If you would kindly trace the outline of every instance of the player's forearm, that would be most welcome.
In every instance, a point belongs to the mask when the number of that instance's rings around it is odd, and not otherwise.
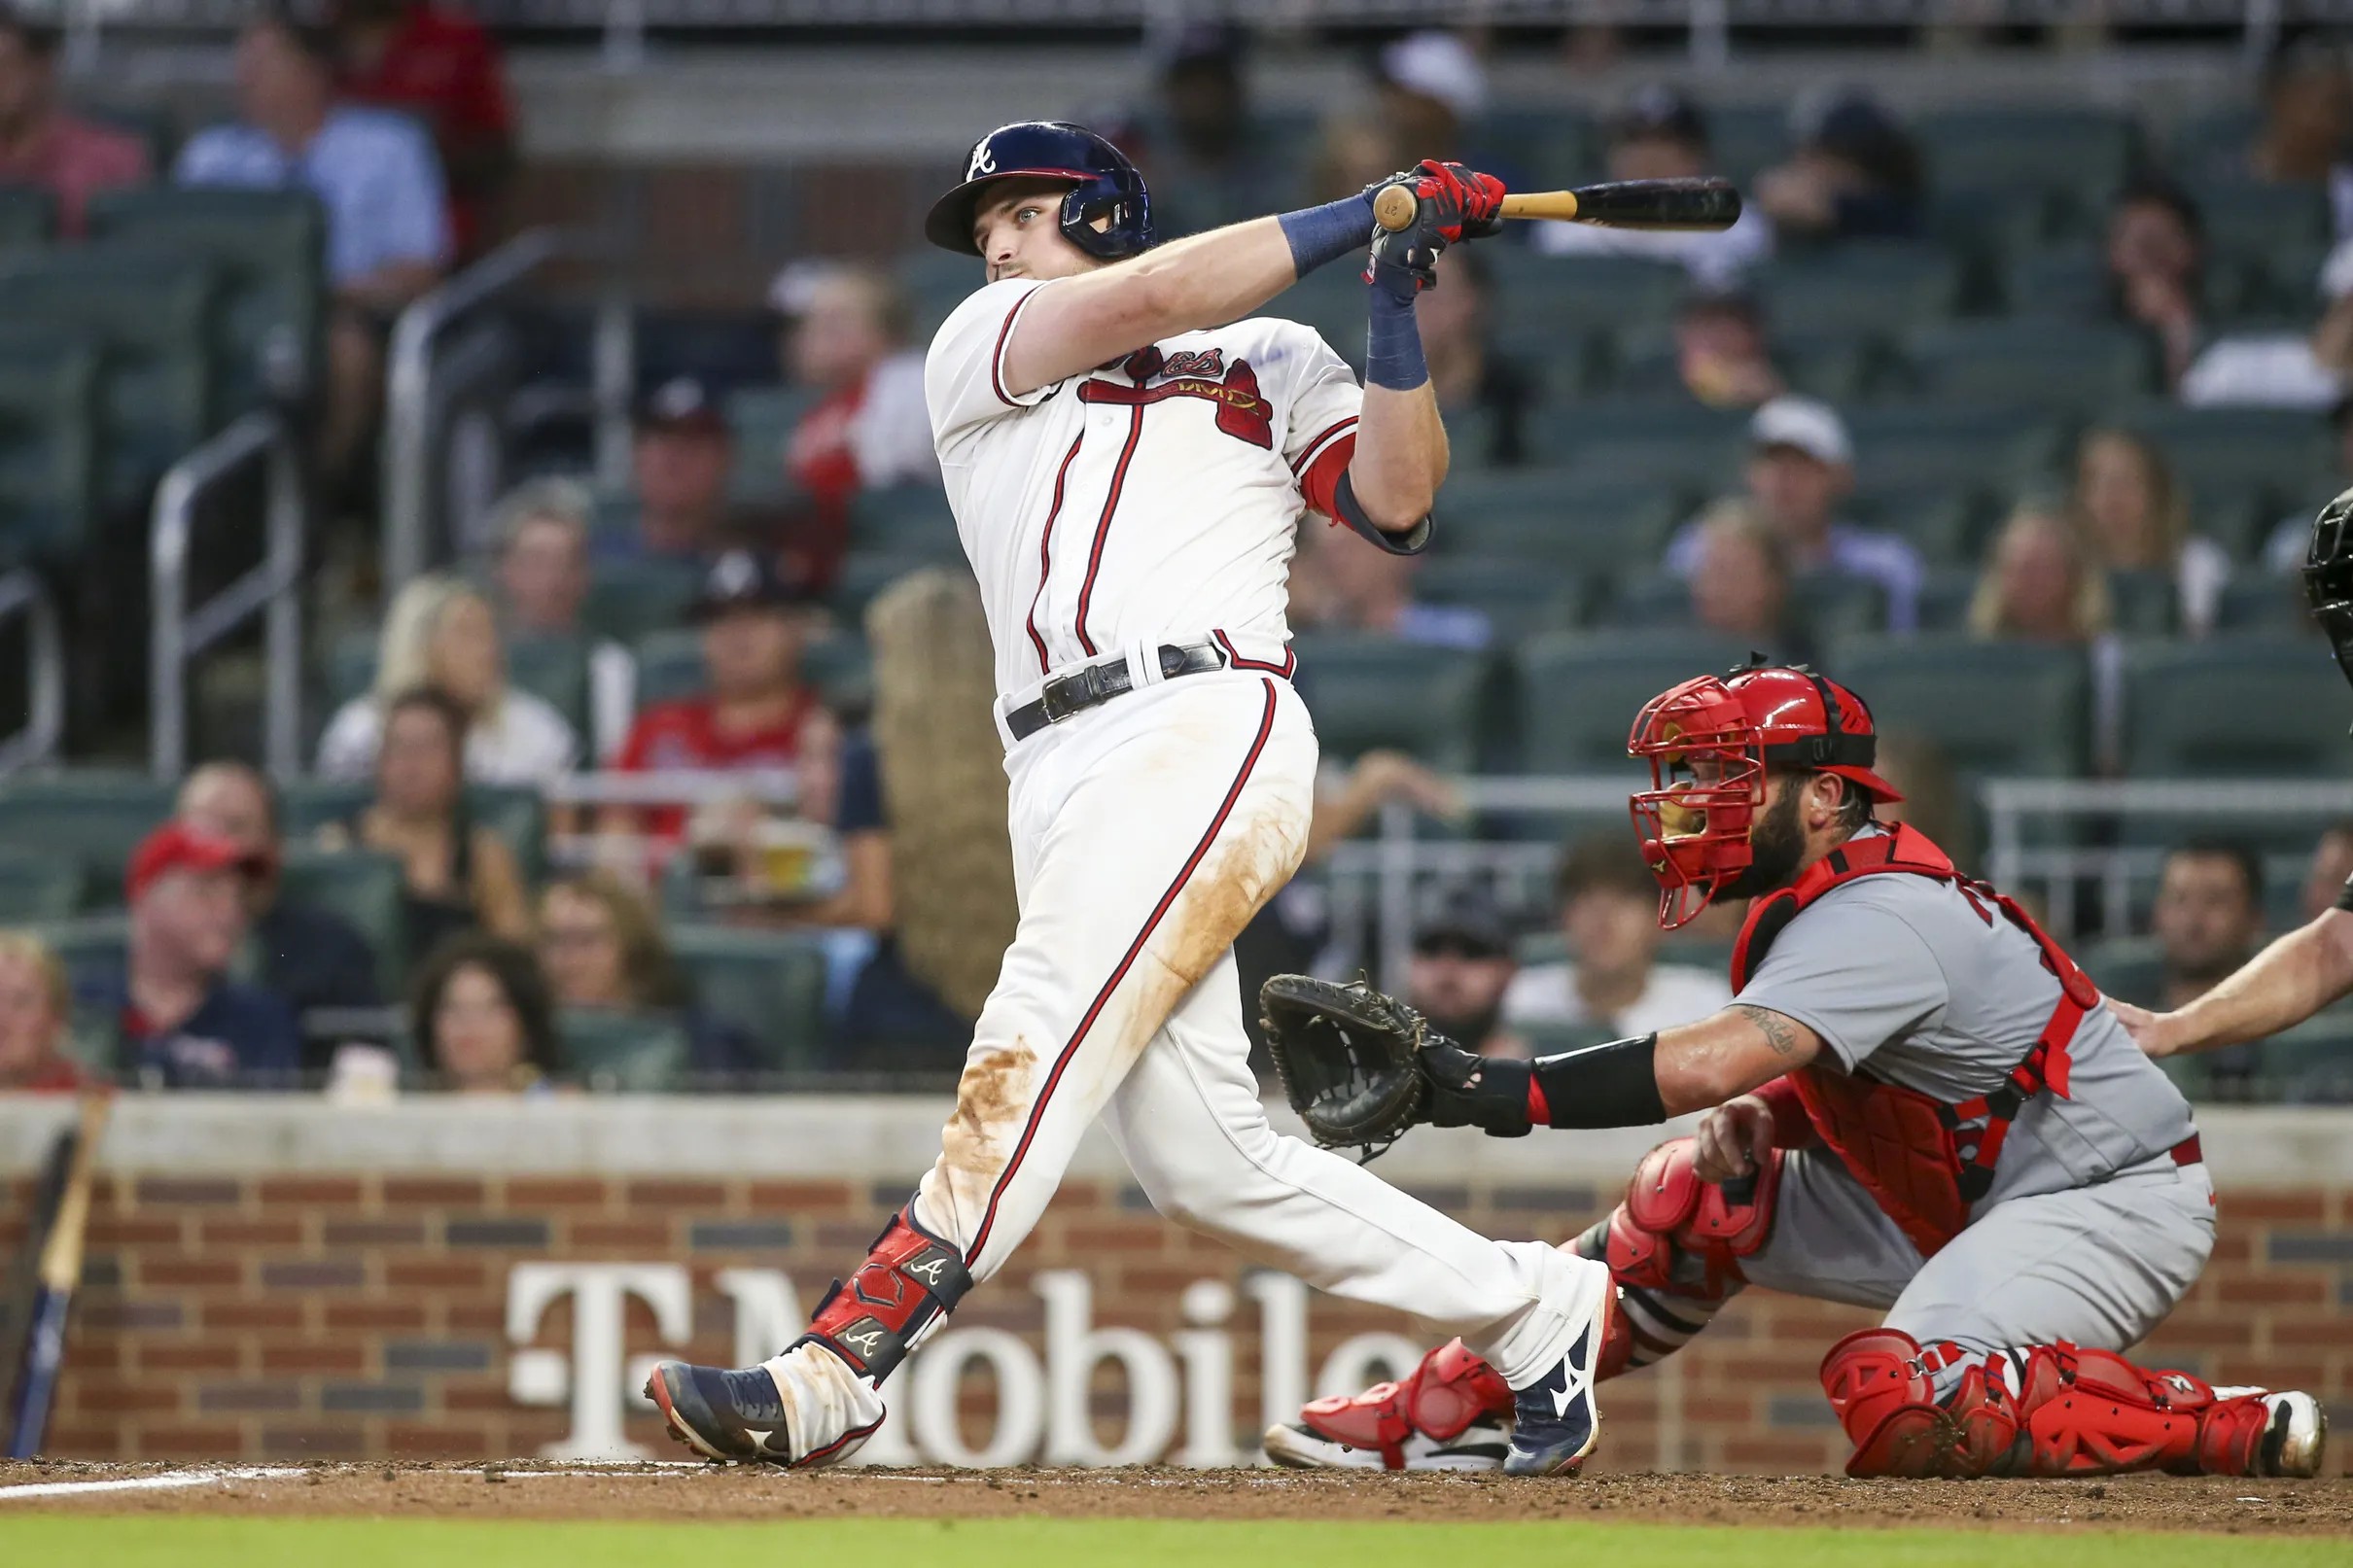
[[[1449,468],[1450,449],[1431,383],[1426,379],[1408,392],[1367,383],[1348,475],[1355,498],[1369,520],[1386,533],[1407,533],[1429,513]]]
[[[1714,1106],[1761,1088],[1812,1060],[1820,1051],[1821,1040],[1810,1028],[1772,1009],[1737,1003],[1704,1020],[1661,1031],[1655,1061],[1660,1098],[1669,1117]]]
[[[2165,1021],[2164,1036],[2172,1054],[2209,1050],[2259,1039],[2297,1025],[2353,991],[2353,914],[2333,909],[2299,929],[2282,936],[2217,987]]]

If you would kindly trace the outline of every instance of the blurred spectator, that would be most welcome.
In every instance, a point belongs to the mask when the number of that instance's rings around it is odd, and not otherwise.
[[[702,561],[732,542],[727,488],[734,462],[734,435],[715,396],[699,379],[682,376],[664,383],[640,401],[634,420],[631,483],[639,510],[634,534],[599,534],[593,541],[601,558]]]
[[[309,190],[324,204],[327,218],[326,266],[336,301],[328,329],[329,383],[319,436],[321,461],[332,481],[347,480],[356,470],[380,405],[385,345],[396,314],[437,282],[453,256],[440,169],[427,136],[404,115],[338,103],[334,89],[334,41],[326,30],[269,12],[245,26],[235,52],[240,122],[201,130],[181,152],[174,177],[181,185]]]
[[[2300,919],[2308,923],[2335,906],[2336,899],[2353,880],[2353,819],[2343,819],[2327,828],[2318,839],[2300,896]]]
[[[1794,576],[1824,575],[1868,581],[1883,593],[1888,630],[1907,635],[1916,627],[1918,594],[1925,569],[1917,550],[1901,537],[1860,529],[1837,520],[1839,508],[1854,486],[1853,453],[1844,424],[1830,405],[1809,398],[1786,394],[1758,408],[1749,425],[1750,455],[1745,468],[1746,495],[1781,541]],[[1686,525],[1669,545],[1665,566],[1675,575],[1690,578],[1698,563],[1702,540],[1697,521]]]
[[[1497,1057],[1527,1057],[1529,1045],[1502,1025],[1503,999],[1518,971],[1510,931],[1490,894],[1473,886],[1452,889],[1433,916],[1422,923],[1415,932],[1405,1000],[1424,1016],[1431,1028],[1471,1052]]]
[[[1703,405],[1720,408],[1756,407],[1783,395],[1787,388],[1772,360],[1763,320],[1753,298],[1735,293],[1699,293],[1688,296],[1678,307],[1673,329],[1677,378],[1685,391]]]
[[[2324,261],[2318,276],[2319,319],[2309,330],[2241,326],[2205,344],[2184,374],[2177,391],[2182,403],[2192,406],[2264,406],[2327,411],[2340,405],[2353,379],[2353,240],[2339,241]]]
[[[2286,43],[2266,62],[2262,87],[2264,120],[2240,165],[2220,172],[2276,182],[2327,185],[2338,235],[2353,235],[2353,166],[2348,165],[2349,144],[2353,144],[2353,80],[2343,45],[2335,39],[2308,36]]]
[[[195,769],[183,784],[174,808],[177,819],[195,830],[237,846],[252,868],[245,885],[245,906],[260,962],[260,980],[291,1003],[299,1020],[315,1009],[362,1009],[382,1006],[376,955],[366,937],[333,910],[282,897],[280,833],[275,793],[258,770],[239,762],[210,762]],[[333,1041],[325,1049],[305,1051],[306,1065],[325,1068]]]
[[[515,162],[513,114],[498,49],[487,29],[472,16],[426,0],[336,0],[333,13],[343,94],[352,101],[413,114],[431,134],[448,188],[449,224],[454,250],[461,258],[477,253],[489,237],[492,206],[511,176]]]
[[[1635,1036],[1705,1017],[1732,999],[1729,984],[1712,970],[1656,962],[1663,935],[1657,923],[1659,891],[1634,840],[1624,829],[1585,834],[1569,843],[1555,884],[1559,917],[1571,961],[1528,966],[1520,972],[1503,998],[1503,1017],[1514,1027],[1559,1026],[1589,1027],[1609,1037]]]
[[[1728,497],[1709,505],[1697,521],[1699,543],[1688,582],[1692,619],[1708,630],[1742,639],[1787,662],[1806,663],[1812,657],[1809,636],[1792,614],[1787,555],[1779,537],[1750,501]]]
[[[2198,348],[2201,334],[2200,304],[2206,257],[2201,217],[2186,193],[2160,178],[2143,177],[2122,192],[2110,209],[2105,243],[2105,258],[2113,310],[2119,319],[2148,330],[2160,344],[2165,387],[2179,386]]]
[[[790,267],[776,279],[770,301],[789,324],[784,356],[790,380],[823,395],[792,431],[782,457],[786,472],[812,499],[811,526],[794,528],[784,542],[788,577],[820,592],[831,585],[850,541],[850,506],[857,492],[897,484],[940,482],[923,384],[923,353],[908,346],[909,306],[893,281],[883,272],[835,262]]]
[[[88,1083],[88,1074],[66,1052],[71,1017],[70,989],[66,970],[54,952],[33,932],[0,929],[0,1093],[73,1092]]]
[[[67,240],[83,237],[88,196],[102,190],[144,183],[152,175],[147,149],[137,138],[61,110],[57,103],[54,61],[58,39],[55,27],[35,21],[14,9],[0,9],[0,183],[46,190],[56,198],[58,234]]]
[[[2270,572],[2294,576],[2300,573],[2308,553],[2315,505],[2298,507],[2278,520],[2265,540],[2263,551],[2264,564]],[[2329,425],[2333,437],[2330,455],[2333,471],[2325,481],[2331,491],[2353,487],[2353,395],[2338,400],[2329,411]],[[2299,605],[2303,604],[2300,580],[2294,598]]]
[[[571,771],[579,759],[579,744],[569,722],[543,698],[509,686],[494,612],[481,592],[456,577],[428,575],[411,580],[396,597],[383,626],[373,691],[347,702],[330,720],[319,746],[317,772],[329,779],[366,778],[373,765],[393,700],[421,687],[435,691],[464,716],[465,776],[476,784],[542,784]]]
[[[1344,196],[1425,159],[1464,159],[1518,186],[1508,170],[1466,154],[1463,128],[1486,107],[1486,71],[1468,46],[1454,33],[1427,29],[1391,42],[1381,50],[1374,66],[1375,99],[1368,109],[1327,122],[1310,182],[1318,200]]]
[[[489,533],[498,549],[496,579],[505,625],[512,641],[591,639],[580,618],[590,586],[589,545],[592,499],[584,486],[567,479],[544,478],[523,483],[501,500],[489,517]],[[634,713],[637,669],[633,652],[613,639],[597,637],[588,645],[589,702],[593,748],[598,758],[609,757],[624,740]]]
[[[549,987],[528,946],[481,933],[463,933],[441,942],[426,958],[411,992],[410,1028],[422,1060],[443,1088],[462,1094],[544,1094],[561,1057]]]
[[[1569,223],[1535,224],[1534,245],[1544,253],[1564,256],[1613,256],[1654,260],[1683,265],[1700,287],[1717,291],[1734,285],[1743,271],[1772,253],[1773,227],[1761,209],[1749,204],[1731,227],[1722,231],[1646,232]],[[1610,180],[1702,177],[1714,173],[1706,125],[1697,105],[1674,88],[1656,85],[1641,88],[1607,124],[1606,177]]]
[[[710,569],[690,613],[701,627],[707,688],[702,695],[657,704],[641,713],[613,766],[624,772],[734,772],[784,770],[799,773],[806,786],[811,769],[831,767],[839,742],[831,716],[801,677],[800,660],[806,631],[803,602],[761,554],[739,548],[720,555]],[[648,812],[645,829],[661,842],[673,842],[685,832],[689,814],[684,807],[666,806]],[[605,831],[626,835],[636,829],[638,813],[620,807],[606,814]]]
[[[1437,264],[1442,286],[1419,296],[1415,311],[1430,378],[1443,415],[1465,462],[1476,461],[1462,451],[1484,431],[1484,463],[1494,466],[1517,465],[1525,460],[1525,421],[1540,394],[1539,380],[1522,362],[1493,348],[1489,310],[1491,283],[1487,264],[1476,250],[1466,247],[1448,252]]]
[[[2163,962],[2161,990],[2156,1005],[2169,1011],[2186,1006],[2239,968],[2260,947],[2265,931],[2263,873],[2260,858],[2248,846],[2217,840],[2195,840],[2173,849],[2166,856],[2151,917],[2151,931],[2158,941]]]
[[[1880,822],[1913,824],[1967,872],[1977,865],[1976,827],[1971,800],[1947,752],[1935,741],[1916,731],[1881,732],[1874,770],[1903,796],[1902,800],[1881,805],[1875,814]]]
[[[664,939],[658,915],[642,892],[613,871],[598,869],[551,883],[541,896],[536,933],[540,962],[558,1007],[638,1013],[667,1013],[678,1017],[690,1045],[689,1072],[705,1083],[749,1072],[755,1062],[753,1044],[740,1029],[696,1006]]]
[[[495,832],[471,820],[461,761],[466,714],[451,699],[422,687],[393,698],[386,704],[381,746],[373,758],[376,799],[348,821],[330,825],[319,834],[322,849],[364,847],[398,856],[404,871],[403,916],[407,953],[423,956],[448,935],[481,926],[502,937],[521,938],[530,925],[523,880],[512,852]]]
[[[1753,203],[1771,220],[1775,235],[1820,241],[1914,236],[1921,228],[1922,171],[1918,152],[1903,128],[1866,94],[1851,88],[1829,100],[1802,130],[1798,148],[1788,160],[1756,176]]]
[[[1144,156],[1156,226],[1163,237],[1172,238],[1281,210],[1295,193],[1286,189],[1282,160],[1268,157],[1254,130],[1247,87],[1247,32],[1231,22],[1202,21],[1180,25],[1161,52],[1158,79],[1159,110]]]
[[[1315,526],[1312,521],[1299,529],[1298,548],[1289,576],[1289,619],[1293,629],[1364,631],[1383,634],[1404,642],[1478,650],[1490,645],[1494,635],[1488,615],[1473,607],[1425,604],[1414,598],[1413,581],[1421,557],[1392,554],[1338,526]]]
[[[2112,571],[2159,574],[2174,583],[2183,630],[2195,638],[2212,631],[2231,570],[2229,553],[2213,540],[2190,532],[2188,498],[2156,445],[2140,436],[2117,427],[2090,431],[2079,444],[2074,502],[2087,526],[2088,537],[2102,565]]]
[[[2123,645],[2114,628],[2114,610],[2107,578],[2084,531],[2064,506],[2032,500],[2019,503],[1997,537],[1970,602],[1967,624],[1973,636],[1984,640],[2015,640],[2082,647],[2090,658],[2095,755],[2104,768],[2112,765],[2119,751],[2123,681]]]
[[[126,874],[129,938],[124,973],[105,987],[104,1002],[118,1023],[117,1071],[129,1082],[172,1088],[286,1085],[301,1066],[299,1032],[294,1011],[282,995],[228,979],[228,970],[246,932],[245,883],[258,869],[255,857],[239,845],[175,820],[155,829],[133,852]]]

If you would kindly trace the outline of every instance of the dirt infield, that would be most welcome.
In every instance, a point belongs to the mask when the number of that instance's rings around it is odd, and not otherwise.
[[[209,1466],[68,1463],[0,1464],[0,1511],[57,1510],[86,1515],[179,1513],[462,1517],[742,1519],[1048,1516],[1078,1518],[1512,1520],[1572,1518],[1762,1525],[2165,1529],[2353,1536],[2353,1477],[2300,1482],[2142,1477],[2072,1481],[1853,1481],[1828,1477],[1617,1476],[1529,1482],[1494,1477],[1303,1474],[1265,1471],[855,1470],[810,1477],[683,1464],[579,1466],[517,1461],[501,1464],[358,1464]]]

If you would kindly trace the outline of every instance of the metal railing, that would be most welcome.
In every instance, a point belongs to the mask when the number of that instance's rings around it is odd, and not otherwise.
[[[65,700],[65,653],[58,613],[42,578],[28,567],[0,575],[0,624],[20,614],[26,619],[28,636],[27,669],[28,692],[26,722],[18,731],[0,739],[0,776],[54,759],[62,737]]]
[[[151,768],[160,778],[175,778],[187,767],[190,669],[195,659],[258,613],[264,619],[265,666],[263,758],[272,775],[289,779],[299,772],[301,666],[299,597],[306,517],[300,464],[293,436],[280,416],[258,410],[243,416],[175,464],[158,486],[152,530]],[[197,504],[223,481],[256,461],[265,466],[265,548],[263,560],[200,607],[188,604],[190,559]]]

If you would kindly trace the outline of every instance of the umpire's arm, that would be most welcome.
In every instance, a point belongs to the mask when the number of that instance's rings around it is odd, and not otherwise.
[[[2156,1013],[2111,998],[2107,1002],[2148,1056],[2159,1058],[2198,1052],[2261,1039],[2302,1022],[2353,991],[2353,913],[2337,907],[2278,939],[2211,991],[2177,1012]]]

